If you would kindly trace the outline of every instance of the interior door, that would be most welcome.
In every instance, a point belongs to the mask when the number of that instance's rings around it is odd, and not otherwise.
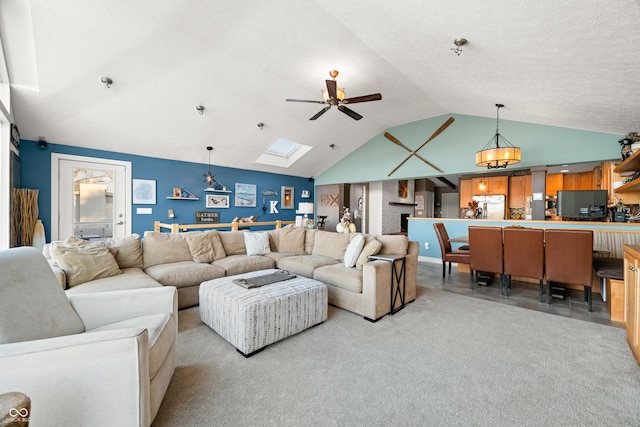
[[[85,157],[54,155],[52,157],[52,174],[56,174],[51,184],[57,188],[52,189],[52,240],[62,240],[71,235],[88,240],[99,240],[112,237],[122,237],[131,233],[130,215],[131,209],[131,201],[130,163]]]

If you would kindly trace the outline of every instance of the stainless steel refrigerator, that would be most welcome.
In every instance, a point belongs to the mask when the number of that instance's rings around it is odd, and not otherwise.
[[[478,215],[478,218],[486,219],[503,220],[506,216],[506,207],[505,205],[506,195],[488,195],[486,196],[473,196],[472,199],[478,203],[478,206],[481,210],[481,215]]]

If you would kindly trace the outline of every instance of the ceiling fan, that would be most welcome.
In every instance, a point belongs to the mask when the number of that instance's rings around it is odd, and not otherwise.
[[[348,108],[343,104],[349,104],[381,100],[382,98],[380,93],[373,94],[349,98],[345,98],[345,90],[342,88],[338,88],[335,80],[339,73],[337,70],[331,70],[329,73],[333,80],[326,80],[327,89],[322,89],[323,101],[292,99],[286,99],[287,102],[303,102],[308,103],[329,104],[312,117],[309,120],[315,120],[335,105],[342,112],[355,120],[360,120],[363,116]]]

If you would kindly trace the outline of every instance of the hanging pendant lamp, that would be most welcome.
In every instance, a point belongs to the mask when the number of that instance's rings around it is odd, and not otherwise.
[[[521,160],[520,148],[514,146],[505,138],[499,132],[498,126],[499,122],[499,109],[505,106],[502,104],[495,104],[497,109],[496,133],[489,141],[484,148],[476,153],[476,166],[485,167],[489,169],[498,168],[505,168],[509,165],[518,164]]]
[[[207,146],[206,149],[207,149],[209,153],[208,166],[208,171],[204,176],[204,181],[207,182],[208,187],[215,187],[216,183],[217,183],[214,177],[214,175],[212,175],[211,170],[210,155],[213,148],[212,146]]]

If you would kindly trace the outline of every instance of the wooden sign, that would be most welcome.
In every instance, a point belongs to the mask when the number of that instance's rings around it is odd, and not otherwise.
[[[195,222],[198,223],[219,223],[220,219],[219,216],[219,212],[203,211],[196,211],[195,216]]]

